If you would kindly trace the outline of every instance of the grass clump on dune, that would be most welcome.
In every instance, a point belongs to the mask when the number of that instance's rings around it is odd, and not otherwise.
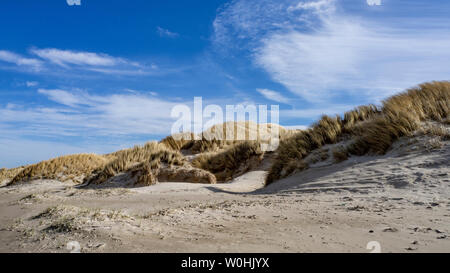
[[[230,180],[235,176],[248,170],[252,163],[252,160],[259,161],[261,160],[264,153],[261,149],[259,142],[254,142],[249,141],[237,144],[219,153],[209,153],[201,154],[192,161],[193,166],[206,170],[214,174],[218,181],[226,181]]]
[[[188,148],[194,137],[194,133],[179,133],[181,134],[176,134],[168,136],[159,142],[163,144],[169,148],[178,151]]]
[[[435,121],[445,123],[450,117],[450,81],[423,83],[422,85],[384,100],[380,109],[372,105],[359,107],[345,114],[343,119],[339,116],[333,117],[325,116],[309,129],[298,133],[282,141],[278,150],[277,156],[270,170],[266,180],[266,185],[287,176],[297,169],[296,164],[301,169],[305,168],[302,160],[312,151],[326,144],[333,144],[346,139],[350,139],[350,144],[345,147],[347,154],[363,155],[368,153],[377,154],[384,154],[398,138],[411,135],[420,125],[424,121]],[[339,161],[345,158],[345,151],[341,150],[336,153]]]
[[[168,165],[184,165],[185,159],[181,153],[169,148],[165,144],[154,142],[149,142],[142,146],[136,146],[132,148],[119,151],[108,155],[108,156],[114,158],[105,165],[95,171],[93,176],[87,179],[88,184],[94,183],[95,184],[100,184],[112,177],[120,173],[130,170],[140,164],[145,164],[151,169],[158,169],[161,163],[164,163]]]
[[[0,169],[0,183],[2,183],[6,181],[8,182],[10,181],[19,173],[24,169],[23,165],[22,167],[12,168],[11,169],[3,168]]]
[[[9,185],[24,181],[29,181],[39,179],[57,179],[61,181],[73,180],[77,182],[77,178],[81,180],[86,176],[92,173],[93,171],[107,163],[108,159],[104,156],[93,154],[77,154],[75,155],[69,155],[60,157],[30,165],[25,167],[18,173],[14,177],[10,182]]]

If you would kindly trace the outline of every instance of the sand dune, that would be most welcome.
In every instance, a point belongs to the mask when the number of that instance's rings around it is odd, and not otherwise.
[[[67,252],[67,244],[76,240],[84,252],[368,252],[368,242],[378,242],[383,252],[450,252],[450,137],[449,106],[450,82],[426,84],[386,100],[383,107],[364,106],[336,117],[324,117],[306,131],[286,132],[277,152],[263,152],[258,141],[217,142],[206,140],[178,142],[171,138],[105,155],[71,155],[15,169],[0,171],[0,237],[0,252]]]
[[[442,141],[440,147],[432,146],[433,137],[424,136],[401,139],[390,152],[382,156],[356,156],[337,164],[330,160],[316,163],[308,169],[265,187],[264,180],[271,162],[264,162],[260,167],[224,184],[160,183],[150,187],[138,188],[127,188],[79,189],[75,185],[49,180],[43,180],[0,188],[1,212],[0,251],[37,252],[67,252],[66,245],[69,241],[79,241],[83,252],[232,252],[370,252],[365,248],[369,241],[379,241],[383,252],[447,252],[450,248],[450,167],[448,163],[450,156],[450,146],[448,141]]]

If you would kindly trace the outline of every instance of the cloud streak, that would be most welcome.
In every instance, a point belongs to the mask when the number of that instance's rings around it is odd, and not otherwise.
[[[246,47],[254,63],[265,71],[274,81],[282,84],[290,91],[308,101],[317,104],[327,105],[335,101],[350,97],[363,98],[367,101],[378,101],[382,98],[425,81],[436,80],[448,80],[450,68],[442,64],[450,62],[450,32],[447,27],[450,22],[444,18],[432,20],[426,17],[406,18],[400,23],[391,18],[387,19],[366,18],[349,12],[336,1],[328,0],[304,1],[245,1],[241,0],[232,2],[219,13],[214,23],[216,44],[228,44],[233,48],[235,43]],[[264,22],[259,18],[268,18]],[[251,41],[248,43],[239,43],[243,41]]]
[[[266,89],[257,89],[257,92],[264,96],[267,99],[278,102],[287,104],[289,103],[289,99],[286,97],[285,97],[280,93],[272,90]]]
[[[31,49],[31,53],[43,59],[51,62],[61,66],[66,66],[70,64],[78,65],[101,66],[114,66],[121,63],[127,63],[124,59],[112,57],[106,54],[101,54],[89,52],[82,52],[67,50],[63,50],[52,48],[48,49]]]
[[[138,135],[152,135],[167,134],[171,131],[169,126],[173,121],[170,115],[170,110],[179,102],[173,102],[155,97],[138,94],[113,94],[105,96],[95,96],[81,90],[70,91],[57,89],[48,90],[39,88],[38,92],[57,104],[57,106],[41,106],[29,107],[17,105],[8,105],[0,109],[0,132],[7,134],[39,136],[51,137],[66,136],[89,137],[99,137],[103,136],[112,137],[118,137]]]
[[[175,38],[179,37],[179,34],[174,32],[169,31],[169,30],[158,26],[156,30],[159,36],[162,37]]]
[[[16,53],[4,50],[0,50],[0,62],[6,62],[15,65],[17,69],[26,68],[26,73],[31,67],[32,71],[41,73],[70,70],[76,72],[90,71],[103,74],[116,75],[139,76],[153,74],[159,69],[154,63],[149,66],[144,65],[138,62],[128,60],[124,58],[111,56],[107,54],[101,53],[78,51],[49,48],[41,49],[33,48],[28,51],[34,57],[24,57]]]
[[[0,61],[1,61],[14,64],[18,66],[23,66],[30,67],[37,70],[40,69],[43,64],[44,63],[40,60],[33,58],[27,58],[13,52],[8,51],[4,50],[0,50]]]

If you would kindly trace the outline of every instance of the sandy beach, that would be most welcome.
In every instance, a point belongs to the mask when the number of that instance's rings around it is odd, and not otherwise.
[[[450,248],[450,168],[448,162],[450,147],[446,141],[443,147],[431,151],[419,143],[406,140],[397,143],[397,148],[383,156],[372,156],[353,157],[341,163],[322,162],[306,170],[263,188],[266,171],[263,163],[259,169],[247,173],[225,184],[160,183],[154,186],[139,188],[81,188],[70,183],[51,180],[42,180],[0,188],[0,252],[68,252],[67,244],[72,241],[79,242],[82,252],[370,252],[367,243],[374,241],[379,243],[382,252],[448,252]]]

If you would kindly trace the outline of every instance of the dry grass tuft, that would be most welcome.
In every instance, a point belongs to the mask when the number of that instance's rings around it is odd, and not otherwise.
[[[362,155],[367,153],[378,154],[384,154],[398,138],[412,135],[419,127],[422,121],[434,121],[444,123],[448,122],[450,115],[450,81],[441,81],[422,84],[397,95],[391,97],[384,101],[380,109],[374,105],[362,106],[344,114],[344,118],[323,116],[312,128],[298,133],[282,141],[278,150],[277,157],[270,170],[265,183],[269,184],[279,179],[289,175],[296,170],[295,165],[300,164],[299,169],[304,168],[304,164],[298,163],[314,150],[326,144],[333,144],[345,139],[351,139],[350,144],[345,148],[349,154]],[[339,159],[345,159],[344,152],[340,152]]]
[[[192,133],[182,133],[174,135],[168,136],[159,142],[165,145],[169,148],[178,151],[189,148],[188,145],[191,145],[192,141],[194,138],[194,134]]]
[[[423,135],[434,136],[440,137],[443,140],[445,141],[450,140],[450,130],[446,128],[447,127],[443,125],[433,124],[429,126],[425,126],[419,129],[420,130],[416,133],[419,135]]]
[[[347,160],[349,156],[347,149],[344,146],[340,145],[336,147],[332,151],[334,159],[336,163],[338,163]]]
[[[0,183],[9,182],[18,174],[24,169],[23,165],[22,167],[14,168],[10,169],[2,168],[0,170]]]
[[[353,110],[344,113],[344,118],[342,122],[344,129],[345,132],[350,133],[356,124],[363,121],[367,120],[381,113],[380,108],[379,110],[377,106],[371,104],[371,105],[364,106],[360,106]]]
[[[62,181],[72,180],[75,182],[80,182],[84,177],[89,175],[98,168],[105,165],[108,161],[106,157],[94,154],[78,154],[74,155],[64,156],[41,162],[27,166],[14,177],[8,185],[14,184],[18,182],[35,180],[38,179],[56,179]]]
[[[95,171],[93,177],[87,179],[88,184],[100,184],[115,176],[120,173],[128,171],[132,168],[140,164],[144,164],[145,168],[156,169],[158,169],[162,163],[170,165],[182,165],[185,163],[185,159],[181,153],[172,149],[167,147],[165,144],[154,142],[149,142],[142,146],[136,146],[132,148],[119,151],[108,155],[109,157],[113,158],[110,162]]]
[[[157,179],[154,174],[155,170],[157,170],[154,165],[153,168],[150,162],[144,162],[132,168],[131,171],[132,177],[137,177],[137,179],[134,185],[135,186],[140,187],[144,187],[153,185],[157,183]]]
[[[222,152],[201,154],[192,161],[193,166],[209,171],[215,175],[218,181],[226,181],[230,180],[235,176],[248,170],[252,165],[252,163],[259,162],[265,153],[261,151],[260,142],[248,141],[242,143],[236,144]]]

